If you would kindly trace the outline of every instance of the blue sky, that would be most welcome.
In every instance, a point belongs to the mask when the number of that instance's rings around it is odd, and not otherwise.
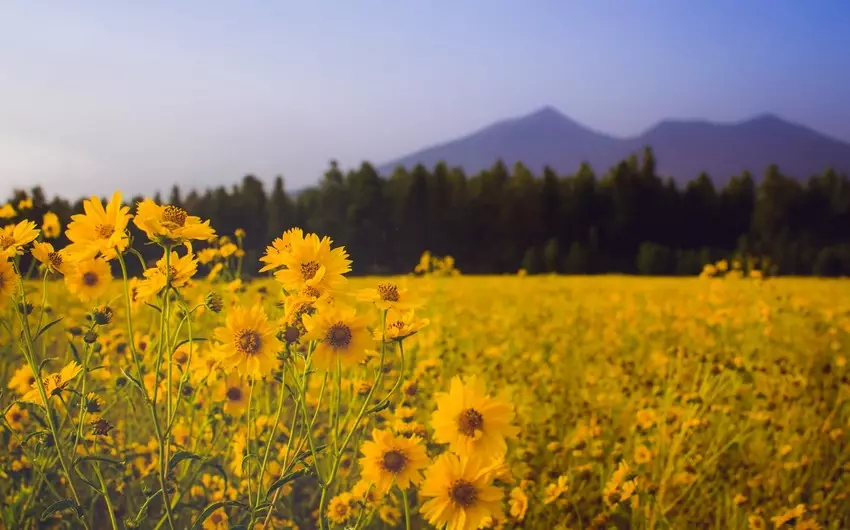
[[[731,122],[769,111],[850,142],[850,2],[834,0],[627,0],[311,1],[184,1],[178,2],[8,2],[0,5],[0,195],[13,186],[43,184],[49,192],[75,196],[121,189],[129,193],[150,193],[178,182],[185,188],[231,184],[249,171],[268,181],[281,172],[292,189],[315,182],[333,157],[349,168],[365,158],[378,164],[426,146],[459,136],[501,119],[551,105],[589,127],[616,135],[634,135],[664,118],[701,118]]]

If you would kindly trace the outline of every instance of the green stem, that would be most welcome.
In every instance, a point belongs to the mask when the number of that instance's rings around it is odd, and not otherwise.
[[[411,525],[410,514],[408,497],[406,489],[401,489],[404,510],[405,524],[405,530],[411,530]]]

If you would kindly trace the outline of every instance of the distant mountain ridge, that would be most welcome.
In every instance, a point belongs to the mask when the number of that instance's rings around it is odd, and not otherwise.
[[[747,169],[758,179],[770,164],[777,164],[783,173],[803,180],[830,167],[840,172],[850,173],[850,144],[832,138],[804,126],[792,123],[772,114],[763,114],[737,123],[717,123],[704,120],[664,120],[636,137],[620,138],[596,131],[574,121],[553,107],[547,106],[527,115],[500,121],[463,137],[427,148],[380,166],[378,171],[387,176],[398,164],[409,168],[420,162],[430,168],[440,161],[463,168],[468,174],[474,174],[491,166],[499,158],[510,166],[520,161],[538,174],[546,164],[561,173],[574,173],[583,162],[588,162],[599,176],[633,153],[639,154],[646,145],[651,146],[655,154],[659,175],[674,177],[679,183],[690,180],[705,172],[719,185]]]

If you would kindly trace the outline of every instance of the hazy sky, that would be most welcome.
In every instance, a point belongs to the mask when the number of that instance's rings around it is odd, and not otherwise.
[[[231,184],[250,172],[268,181],[281,172],[291,189],[314,183],[334,157],[348,168],[366,158],[378,164],[438,142],[462,135],[498,119],[526,113],[549,103],[591,128],[617,135],[635,135],[665,117],[734,121],[768,111],[850,142],[850,2],[841,0],[557,0],[251,1],[51,2],[0,2],[0,197],[13,186],[44,184],[49,194],[105,194],[118,187],[129,193],[150,193],[178,182],[185,188]]]

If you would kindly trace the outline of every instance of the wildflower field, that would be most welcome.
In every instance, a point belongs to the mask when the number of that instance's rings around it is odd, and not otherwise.
[[[445,528],[467,530],[482,528],[832,528],[850,528],[850,407],[850,366],[850,284],[841,280],[762,278],[722,263],[699,278],[513,276],[467,277],[450,260],[426,255],[409,277],[346,278],[352,257],[326,237],[291,228],[268,245],[261,271],[242,271],[241,234],[216,234],[210,224],[179,208],[147,201],[123,207],[118,193],[106,205],[94,197],[64,230],[71,244],[59,250],[49,242],[60,230],[54,219],[25,220],[0,227],[0,366],[2,421],[0,463],[0,528]],[[127,264],[142,244],[160,245],[162,256],[137,278],[127,277]]]

